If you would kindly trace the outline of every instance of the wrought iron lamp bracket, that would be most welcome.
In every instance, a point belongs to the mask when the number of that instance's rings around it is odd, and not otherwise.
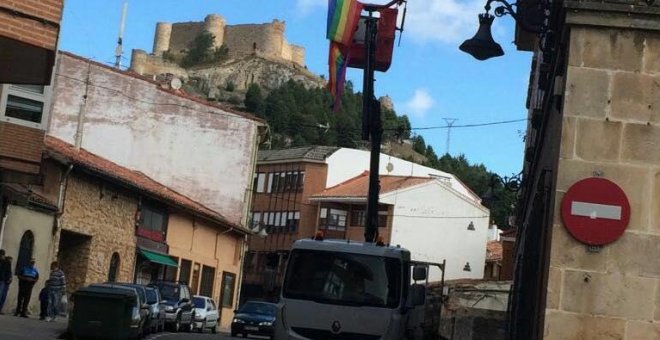
[[[487,0],[485,7],[487,15],[491,9],[491,3],[496,2],[502,4],[495,8],[493,12],[496,17],[501,17],[507,15],[509,15],[526,31],[534,33],[540,33],[544,32],[544,28],[532,25],[525,21],[525,19],[520,16],[517,11],[518,7],[518,2],[511,4],[505,0]]]

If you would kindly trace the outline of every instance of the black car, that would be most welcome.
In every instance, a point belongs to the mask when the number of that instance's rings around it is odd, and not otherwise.
[[[140,304],[143,308],[147,307],[148,314],[145,321],[144,328],[144,335],[154,332],[154,319],[158,317],[153,313],[148,300],[147,294],[146,287],[142,285],[132,283],[114,282],[106,282],[106,284],[111,284],[133,288],[137,291],[139,298]]]
[[[150,285],[158,287],[162,299],[161,304],[165,312],[165,321],[166,325],[171,326],[175,332],[185,331],[189,332],[192,331],[194,324],[194,307],[192,303],[192,297],[189,288],[185,282],[163,281],[156,281]]]
[[[242,307],[235,311],[234,310],[235,315],[231,325],[231,335],[234,336],[241,334],[245,337],[251,334],[256,335],[268,336],[272,338],[273,334],[273,325],[275,321],[277,309],[276,305],[272,303],[253,301],[247,301]]]

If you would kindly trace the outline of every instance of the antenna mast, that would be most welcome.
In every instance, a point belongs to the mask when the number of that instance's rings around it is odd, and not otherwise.
[[[445,121],[447,125],[447,129],[446,148],[446,154],[449,154],[450,149],[450,145],[451,131],[453,124],[459,119],[455,118],[443,118]]]
[[[125,25],[126,16],[127,12],[127,1],[124,1],[122,9],[118,39],[116,48],[115,53],[116,60],[115,61],[115,68],[121,68],[121,60],[123,53],[123,37]]]

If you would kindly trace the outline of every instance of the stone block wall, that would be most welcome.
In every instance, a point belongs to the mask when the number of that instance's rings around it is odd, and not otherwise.
[[[549,274],[547,289],[544,338],[561,340],[610,339],[660,339],[660,196],[660,32],[590,26],[575,26],[571,29],[568,65],[566,76],[562,134],[555,203]],[[596,173],[618,184],[627,195],[631,206],[631,219],[627,230],[620,239],[593,253],[569,235],[562,223],[559,208],[563,196],[570,186],[580,179],[591,177]]]
[[[63,230],[92,237],[89,244],[80,248],[78,256],[73,255],[62,258],[62,266],[74,270],[69,272],[65,272],[70,282],[68,290],[73,291],[83,285],[107,281],[111,258],[114,252],[119,254],[120,264],[116,281],[132,282],[134,272],[136,252],[135,217],[137,206],[137,199],[126,192],[99,179],[78,173],[74,171],[68,180],[64,206],[64,212],[61,218],[61,226]]]
[[[170,73],[184,80],[188,78],[187,71],[176,64],[166,61],[162,58],[152,55],[147,54],[144,50],[133,50],[132,53],[131,64],[130,69],[135,72],[141,75],[157,75],[165,73]]]

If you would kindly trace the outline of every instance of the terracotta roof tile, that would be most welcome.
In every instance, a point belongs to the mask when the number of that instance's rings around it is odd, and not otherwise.
[[[51,136],[46,136],[45,141],[46,149],[50,154],[54,154],[65,158],[75,165],[89,170],[100,175],[113,179],[133,188],[147,193],[162,201],[179,207],[223,225],[227,227],[231,227],[243,232],[248,232],[245,228],[229,221],[219,213],[181,194],[154,180],[140,172],[131,170],[106,159],[91,153],[84,149],[77,149],[72,145]]]
[[[497,241],[488,241],[487,246],[487,250],[486,261],[495,261],[502,260],[503,256],[503,250],[501,242]]]
[[[313,195],[312,198],[327,198],[331,197],[352,198],[366,198],[368,194],[369,171],[362,172],[362,174],[348,180],[330,188],[325,189],[323,192]],[[390,192],[432,181],[435,179],[428,177],[413,177],[380,175],[380,194],[384,194]]]

